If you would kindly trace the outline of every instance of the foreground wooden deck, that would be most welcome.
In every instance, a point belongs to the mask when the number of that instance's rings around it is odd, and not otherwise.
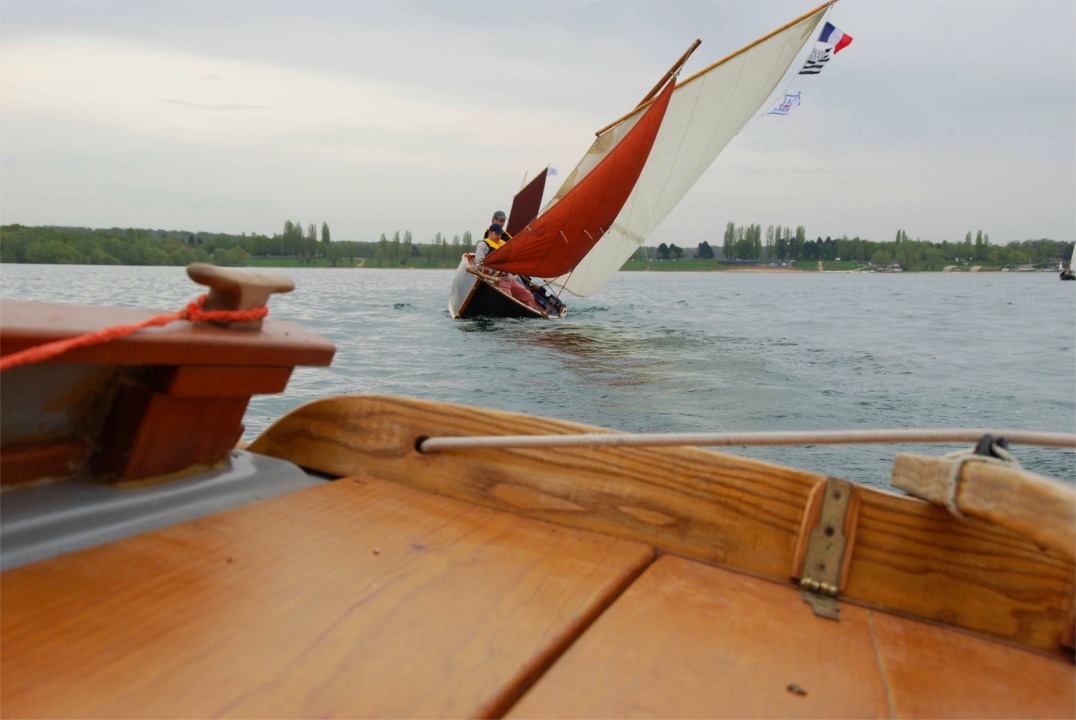
[[[876,717],[1072,717],[1076,712],[1076,682],[1071,661],[843,602],[840,623],[817,618],[792,584],[759,578],[657,550],[649,544],[516,515],[364,475],[353,475],[311,489],[8,571],[0,587],[2,690],[0,708],[4,717]]]

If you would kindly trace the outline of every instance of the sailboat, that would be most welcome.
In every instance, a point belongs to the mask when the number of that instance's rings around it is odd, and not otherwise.
[[[731,141],[763,109],[815,35],[815,31],[836,0],[831,0],[680,82],[676,79],[699,40],[685,53],[638,106],[596,133],[597,139],[542,210],[510,242],[486,255],[482,268],[475,266],[473,254],[464,252],[455,275],[447,307],[452,318],[485,317],[563,317],[567,312],[560,298],[563,290],[582,298],[600,290],[648,238]],[[597,189],[614,173],[620,187],[600,196],[601,208],[595,208]],[[638,173],[610,172],[610,166],[628,167],[642,159]],[[656,133],[647,145],[647,135],[656,123]]]

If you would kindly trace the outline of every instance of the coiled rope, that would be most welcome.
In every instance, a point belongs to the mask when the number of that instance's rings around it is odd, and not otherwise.
[[[182,320],[193,322],[224,321],[243,322],[257,320],[265,317],[268,313],[268,307],[264,306],[248,310],[223,310],[207,311],[203,310],[207,298],[204,294],[199,296],[184,309],[176,312],[162,314],[141,322],[129,325],[112,326],[101,330],[36,346],[0,358],[0,372],[22,365],[44,361],[76,348],[99,344],[128,336],[144,328],[159,326]]]
[[[420,452],[429,453],[447,450],[471,448],[600,447],[651,446],[745,446],[778,445],[868,444],[976,442],[985,435],[1005,438],[1009,443],[1063,448],[1076,450],[1076,434],[992,429],[921,429],[917,430],[879,429],[871,430],[795,432],[693,433],[592,433],[584,434],[436,437],[423,439],[417,446]]]

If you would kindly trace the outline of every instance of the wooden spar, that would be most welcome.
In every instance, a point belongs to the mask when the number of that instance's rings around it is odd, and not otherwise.
[[[825,3],[763,36],[737,51],[715,62],[678,84],[677,89],[709,72],[718,66],[747,51],[829,6],[833,5],[839,0],[830,0]],[[600,136],[609,130],[635,114],[644,107],[653,101],[650,96],[635,108],[596,132],[596,136]]]
[[[680,58],[663,76],[658,82],[636,107],[637,108],[649,103],[669,79],[675,76],[680,70],[690,56],[701,43],[701,39],[696,39],[686,52]]]

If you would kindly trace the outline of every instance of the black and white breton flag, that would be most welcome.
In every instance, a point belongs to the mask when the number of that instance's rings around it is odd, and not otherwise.
[[[815,47],[799,73],[807,75],[814,74],[819,74],[825,64],[831,57],[832,47]]]

